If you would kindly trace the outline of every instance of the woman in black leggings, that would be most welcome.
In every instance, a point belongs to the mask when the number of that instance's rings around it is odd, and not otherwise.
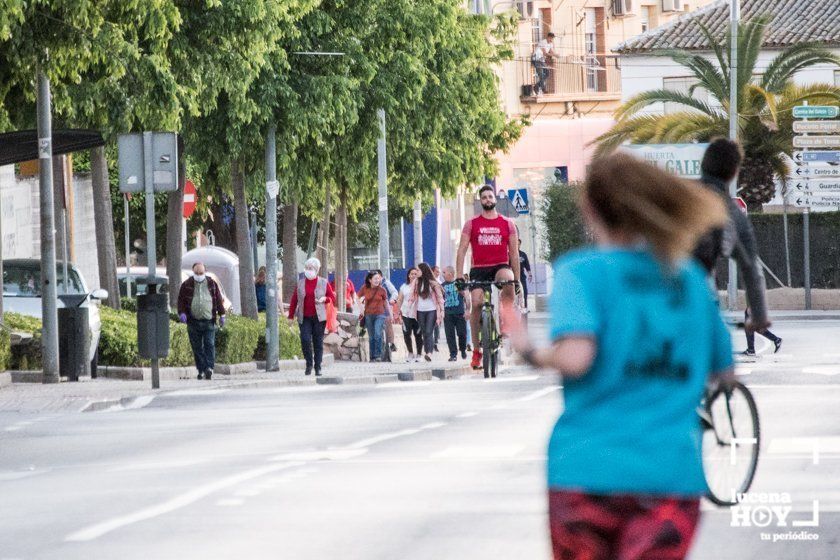
[[[412,267],[407,270],[407,278],[406,283],[401,286],[397,300],[397,306],[401,316],[402,330],[407,351],[406,363],[419,361],[419,357],[423,344],[422,336],[419,325],[416,319],[410,316],[410,311],[409,301],[413,293],[414,287],[414,282],[420,274],[418,268]],[[414,353],[414,345],[417,349],[417,354]],[[414,338],[414,344],[411,342]]]
[[[413,284],[414,288],[410,301],[409,314],[417,319],[423,336],[425,360],[431,362],[431,355],[434,351],[435,342],[434,335],[435,327],[441,324],[444,314],[444,307],[443,292],[441,286],[434,277],[431,267],[425,263],[420,263],[418,267],[420,274]]]

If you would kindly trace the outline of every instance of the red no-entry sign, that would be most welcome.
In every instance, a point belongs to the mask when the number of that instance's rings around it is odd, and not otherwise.
[[[196,189],[194,184],[188,179],[185,184],[183,207],[183,215],[185,219],[189,218],[195,210],[196,206]]]

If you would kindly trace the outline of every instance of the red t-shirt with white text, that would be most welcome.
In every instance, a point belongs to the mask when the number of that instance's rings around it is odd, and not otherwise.
[[[516,230],[514,224],[507,218],[500,215],[493,219],[486,218],[480,214],[465,223],[462,233],[469,236],[472,250],[472,267],[489,267],[510,263],[509,246],[510,235]]]

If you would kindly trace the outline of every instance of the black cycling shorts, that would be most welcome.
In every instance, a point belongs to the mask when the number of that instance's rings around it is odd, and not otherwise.
[[[471,268],[469,275],[470,281],[485,282],[494,282],[496,279],[496,275],[499,270],[512,268],[509,264],[502,264],[488,267],[477,267]]]

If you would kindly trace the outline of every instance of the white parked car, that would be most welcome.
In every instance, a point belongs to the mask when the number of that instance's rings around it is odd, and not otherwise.
[[[11,259],[3,261],[3,311],[18,313],[40,319],[42,315],[41,294],[41,264],[39,259]],[[101,330],[100,302],[108,297],[107,291],[102,289],[89,291],[88,286],[79,270],[70,263],[67,267],[68,275],[66,286],[64,280],[64,264],[58,261],[56,278],[57,282],[56,290],[59,296],[65,294],[85,297],[80,306],[88,308],[89,328],[91,345],[88,351],[88,358],[91,364],[91,371],[95,371],[98,357],[97,353]],[[62,309],[65,305],[60,296],[56,306]]]

